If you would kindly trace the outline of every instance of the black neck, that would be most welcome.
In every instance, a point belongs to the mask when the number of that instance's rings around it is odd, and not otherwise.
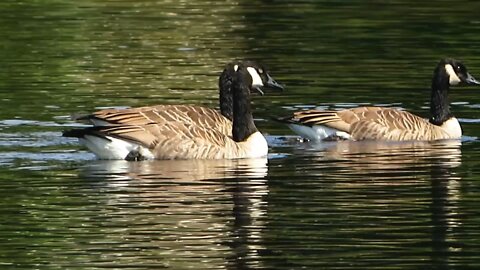
[[[452,117],[449,108],[448,96],[449,88],[449,76],[446,71],[444,67],[440,65],[437,68],[434,73],[434,76],[432,82],[432,88],[430,106],[430,111],[431,115],[429,120],[431,124],[440,125],[442,124],[447,120]]]
[[[220,110],[221,114],[231,121],[233,121],[233,102],[232,87],[233,73],[235,72],[233,69],[233,65],[229,64],[222,73],[219,80],[219,98]]]
[[[233,140],[237,142],[245,141],[250,135],[258,131],[254,123],[253,117],[251,112],[250,95],[250,91],[245,78],[250,77],[245,69],[239,69],[234,79],[233,84],[232,90],[233,94],[233,128],[232,130]]]

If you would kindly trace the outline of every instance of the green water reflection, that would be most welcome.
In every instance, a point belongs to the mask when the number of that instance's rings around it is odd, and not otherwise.
[[[456,88],[451,91],[452,111],[460,119],[465,136],[461,142],[445,142],[430,144],[363,144],[347,143],[312,145],[298,143],[287,128],[269,119],[306,107],[342,108],[367,104],[397,106],[426,116],[431,75],[438,60],[446,56],[462,59],[473,76],[480,77],[478,4],[474,1],[309,1],[195,1],[4,1],[0,3],[0,100],[2,107],[0,128],[0,268],[23,269],[147,268],[276,269],[459,269],[479,267],[479,146],[478,142],[480,97],[475,89]],[[217,81],[219,73],[228,61],[245,58],[256,59],[268,65],[273,76],[286,85],[284,94],[254,98],[255,117],[260,130],[267,134],[272,153],[268,160],[214,161],[165,161],[138,163],[97,161],[74,141],[60,136],[62,129],[74,125],[69,116],[111,106],[122,107],[167,103],[197,104],[217,107]]]

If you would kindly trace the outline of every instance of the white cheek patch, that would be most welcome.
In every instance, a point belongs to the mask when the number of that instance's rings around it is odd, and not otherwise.
[[[234,71],[236,72],[238,69],[238,65],[234,65]]]
[[[447,64],[445,66],[445,71],[446,69],[448,76],[449,74],[449,84],[452,85],[456,85],[460,83],[461,81],[457,74],[455,72],[452,66],[453,65]]]
[[[252,86],[264,86],[264,85],[260,76],[256,70],[255,68],[251,67],[247,67],[247,70],[252,78]]]

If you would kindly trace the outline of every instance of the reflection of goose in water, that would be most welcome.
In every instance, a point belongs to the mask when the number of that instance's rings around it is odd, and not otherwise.
[[[323,206],[335,213],[335,217],[339,216],[349,220],[344,223],[339,219],[338,230],[345,239],[354,239],[346,243],[362,248],[364,259],[396,253],[400,256],[415,254],[415,249],[431,248],[429,265],[436,269],[447,269],[451,262],[451,257],[461,251],[462,246],[455,246],[459,232],[465,229],[465,221],[462,215],[464,210],[459,206],[462,200],[462,177],[458,170],[462,160],[460,140],[446,140],[431,142],[412,142],[390,143],[345,141],[305,145],[305,149],[299,149],[294,163],[297,167],[290,169],[307,178],[315,196],[328,197]],[[377,250],[385,250],[385,254],[379,255]]]
[[[212,268],[227,268],[231,266],[236,269],[241,269],[246,260],[250,263],[259,264],[257,254],[261,246],[267,206],[264,198],[268,193],[266,176],[268,170],[266,158],[256,159],[222,160],[161,160],[138,162],[116,161],[100,161],[95,164],[89,163],[83,169],[84,178],[92,180],[105,197],[105,202],[99,215],[110,218],[99,225],[105,228],[108,242],[112,245],[125,245],[125,238],[132,244],[132,249],[142,244],[144,258],[155,260],[159,258],[172,269],[189,268],[207,269]],[[128,263],[128,250],[122,250],[122,256],[110,253],[115,261],[124,260]],[[122,228],[120,234],[115,228]],[[226,258],[240,258],[231,261]],[[108,228],[113,228],[111,234]]]
[[[460,165],[461,161],[461,152],[460,148],[461,144],[461,140],[442,140],[438,141],[416,141],[398,142],[376,141],[360,141],[362,142],[349,141],[327,142],[306,144],[305,150],[309,150],[318,151],[318,154],[312,153],[315,157],[324,160],[338,160],[352,164],[351,169],[360,170],[366,167],[374,167],[378,169],[390,169],[411,168],[417,164],[430,165],[435,162],[441,162],[443,166],[450,167],[456,167]]]
[[[245,177],[249,177],[260,178],[266,176],[268,171],[267,158],[254,158],[256,159],[210,160],[156,160],[141,162],[130,162],[123,160],[100,160],[93,164],[89,164],[84,167],[87,177],[95,176],[110,177],[121,180],[146,180],[169,179],[181,181],[214,180],[219,179],[232,178],[236,177],[240,173]]]

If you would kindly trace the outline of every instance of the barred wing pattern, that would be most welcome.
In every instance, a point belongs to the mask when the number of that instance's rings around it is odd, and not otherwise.
[[[433,125],[425,119],[412,114],[408,112],[391,108],[377,107],[361,107],[357,108],[338,111],[329,111],[309,110],[296,112],[289,121],[291,123],[300,124],[309,126],[320,125],[324,126],[348,133],[353,140],[390,140],[394,141],[417,140],[434,140],[455,138],[457,137],[440,126]]]
[[[178,121],[169,121],[162,125],[156,124],[149,124],[141,126],[137,125],[115,125],[102,127],[97,130],[104,136],[109,136],[141,145],[151,150],[156,159],[218,159],[241,158],[246,154],[242,147],[242,143],[236,143],[228,136],[216,130],[202,127]]]
[[[232,122],[216,110],[199,106],[183,105],[159,105],[150,107],[141,107],[126,109],[109,109],[98,111],[90,115],[78,119],[81,120],[86,120],[97,126],[120,125],[133,125],[137,126],[152,125],[157,125],[161,126],[171,122],[182,122],[186,124],[197,125],[207,128],[214,129],[231,137],[232,127]]]

